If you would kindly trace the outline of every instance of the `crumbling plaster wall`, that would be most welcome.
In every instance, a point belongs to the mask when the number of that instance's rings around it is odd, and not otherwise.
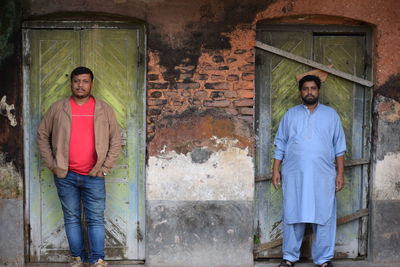
[[[22,178],[23,168],[23,156],[21,119],[20,115],[22,112],[22,100],[19,74],[20,58],[20,38],[19,23],[21,15],[19,11],[20,7],[19,1],[12,1],[0,0],[0,97],[3,101],[0,105],[0,219],[0,234],[1,238],[0,245],[0,265],[18,266],[22,266],[24,261],[23,216],[23,182]],[[16,109],[11,109],[13,104]],[[15,121],[12,119],[16,117]]]
[[[192,265],[208,264],[207,259],[215,265],[226,263],[225,253],[238,256],[232,258],[232,265],[249,265],[252,260],[252,211],[254,179],[253,153],[254,149],[253,122],[254,108],[254,56],[255,30],[258,22],[271,19],[301,24],[306,22],[352,24],[358,21],[370,24],[374,31],[374,78],[377,88],[387,82],[390,75],[400,75],[400,56],[397,51],[400,38],[399,17],[396,13],[400,6],[397,0],[340,0],[336,1],[298,0],[245,0],[241,1],[181,0],[135,1],[123,0],[105,1],[73,0],[69,1],[25,0],[23,6],[25,18],[57,12],[103,12],[122,15],[142,20],[147,23],[148,54],[147,85],[147,130],[148,146],[147,175],[146,179],[148,207],[147,260],[149,264],[161,266],[185,264],[185,260],[192,258]],[[396,161],[399,151],[392,143],[397,141],[395,133],[399,130],[396,109],[399,100],[390,96],[400,88],[393,86],[375,100],[374,135],[374,159],[371,173],[372,201],[382,212],[378,214],[373,213],[371,229],[373,248],[371,253],[378,261],[387,255],[389,261],[395,259],[400,246],[391,247],[379,246],[390,240],[399,243],[400,236],[387,231],[392,227],[376,228],[385,220],[398,225],[398,218],[386,211],[399,206],[398,198],[387,200],[386,195],[395,196],[396,187],[386,186],[387,181],[396,181],[396,176],[387,169],[398,168]],[[2,64],[2,77],[8,77],[7,99],[16,104],[17,121],[21,122],[22,98],[17,69],[10,66],[21,66],[21,59],[17,56]],[[22,173],[22,133],[20,128],[12,129],[7,126],[0,136],[1,150],[14,159],[18,172]],[[394,106],[384,114],[380,107]],[[325,16],[331,19],[317,20]]]

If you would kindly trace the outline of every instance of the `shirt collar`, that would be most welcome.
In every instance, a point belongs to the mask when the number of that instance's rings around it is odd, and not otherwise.
[[[303,104],[300,105],[303,107],[309,114],[310,112],[307,106]],[[319,108],[320,104],[318,101],[316,108],[315,106],[315,108],[313,112],[314,112]]]

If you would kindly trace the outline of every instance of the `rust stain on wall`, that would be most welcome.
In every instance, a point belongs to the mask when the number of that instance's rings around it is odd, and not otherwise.
[[[230,138],[238,140],[236,147],[243,148],[248,147],[252,154],[253,141],[252,136],[252,126],[241,120],[233,116],[227,114],[221,110],[210,110],[204,111],[188,110],[181,114],[174,116],[169,116],[159,120],[156,125],[155,134],[153,139],[148,146],[148,152],[149,156],[153,156],[157,155],[162,151],[174,151],[178,153],[186,154],[196,148],[206,147],[211,150],[216,151],[225,149],[224,144],[213,141],[213,137],[222,138]]]

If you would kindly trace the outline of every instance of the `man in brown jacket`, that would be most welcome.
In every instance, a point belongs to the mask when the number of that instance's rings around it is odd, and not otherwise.
[[[54,180],[61,203],[64,215],[64,224],[72,258],[72,265],[77,267],[86,266],[88,261],[93,266],[106,266],[104,259],[104,242],[105,236],[104,215],[106,195],[105,188],[105,178],[117,159],[121,148],[120,130],[112,108],[104,102],[93,97],[91,93],[94,76],[91,70],[85,67],[78,67],[71,72],[71,86],[72,96],[58,101],[52,105],[44,116],[39,126],[37,140],[41,156],[47,166],[54,174]],[[89,245],[89,251],[85,252],[81,219],[81,201],[87,218]]]

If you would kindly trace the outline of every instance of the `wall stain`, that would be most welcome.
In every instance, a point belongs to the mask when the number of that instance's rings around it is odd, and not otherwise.
[[[176,88],[176,81],[180,73],[175,67],[182,64],[188,66],[197,66],[199,58],[203,49],[208,50],[218,50],[231,49],[230,38],[225,35],[233,30],[238,25],[250,24],[254,19],[256,14],[264,10],[277,0],[268,0],[260,1],[256,4],[251,0],[229,0],[217,2],[209,1],[201,5],[202,0],[198,0],[200,19],[199,21],[191,21],[189,17],[183,29],[179,32],[179,36],[164,35],[162,31],[158,29],[158,25],[150,24],[149,31],[149,49],[160,54],[160,64],[167,70],[162,73],[164,80],[169,81],[171,90]],[[179,46],[174,45],[174,40],[183,40]],[[157,3],[159,9],[163,8],[163,4]],[[167,0],[164,5],[168,4]]]
[[[381,95],[376,95],[374,101],[373,126],[373,146],[375,151],[376,159],[379,160],[383,160],[386,155],[390,153],[397,153],[400,149],[400,139],[399,135],[400,127],[400,120],[388,120],[386,119],[390,114],[392,106],[396,103],[393,99],[385,97]],[[384,113],[381,107],[387,104],[387,109]],[[383,113],[381,114],[379,113],[379,109]]]
[[[396,181],[395,186],[396,191],[400,193],[400,182],[397,182]]]
[[[210,109],[203,111],[193,109],[189,109],[182,113],[175,115],[169,115],[157,121],[156,126],[155,134],[148,146],[148,156],[158,155],[162,151],[176,151],[177,153],[186,154],[196,148],[207,148],[212,151],[224,150],[227,148],[225,144],[216,141],[214,137],[221,138],[229,138],[238,140],[235,146],[243,149],[249,147],[249,153],[253,154],[253,133],[252,126],[244,121],[232,115],[227,114],[224,110]]]
[[[2,64],[4,58],[10,56],[13,52],[12,34],[16,25],[16,1],[2,0],[0,2],[1,17],[0,22],[0,64]]]
[[[397,75],[391,75],[386,82],[375,90],[375,94],[379,94],[388,98],[394,99],[395,100],[400,103],[400,74],[395,74]]]
[[[10,162],[6,162],[5,158],[5,154],[0,152],[0,199],[22,199],[22,177],[17,171],[14,165]]]
[[[0,123],[1,127],[0,138],[0,153],[3,152],[3,157],[5,162],[11,162],[18,172],[22,174],[23,166],[23,146],[21,119],[20,115],[22,111],[22,104],[21,69],[21,33],[20,27],[21,7],[21,1],[17,0],[0,0],[0,93],[1,97],[6,96],[7,102],[15,104],[15,109],[12,113],[15,118],[17,125],[16,127],[12,127],[7,117],[0,116]]]

